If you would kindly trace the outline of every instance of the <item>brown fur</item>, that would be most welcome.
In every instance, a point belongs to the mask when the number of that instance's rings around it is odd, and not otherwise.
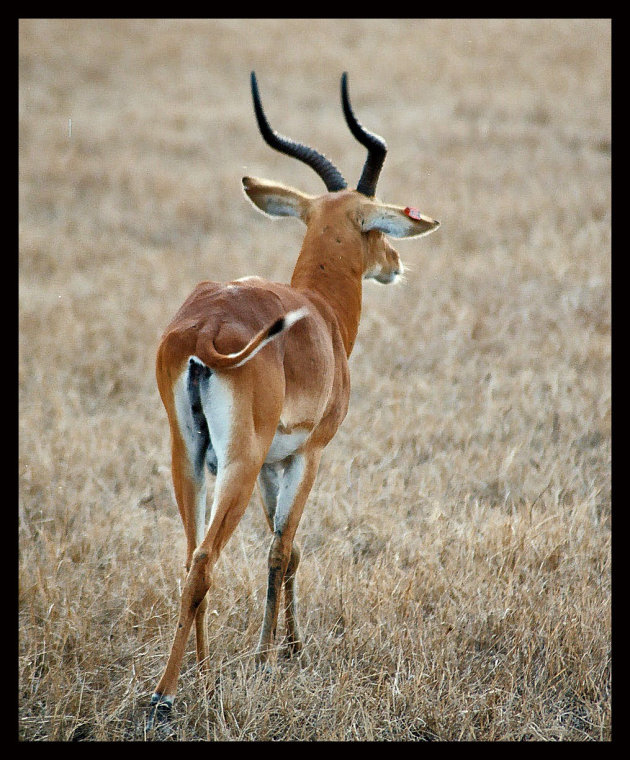
[[[175,493],[187,537],[187,577],[182,594],[179,620],[167,665],[153,697],[153,704],[172,704],[187,638],[195,621],[198,659],[202,666],[208,655],[204,620],[212,567],[245,511],[258,477],[269,526],[275,532],[270,549],[267,600],[256,661],[265,663],[275,634],[281,594],[284,587],[289,648],[297,654],[303,649],[295,617],[294,579],[300,554],[293,541],[309,493],[315,479],[323,449],[333,437],[347,412],[350,388],[348,361],[359,327],[363,277],[373,277],[382,282],[392,282],[402,269],[399,256],[383,233],[409,238],[436,230],[438,223],[427,217],[410,218],[401,207],[389,206],[348,189],[313,197],[277,183],[245,177],[244,189],[253,203],[268,214],[300,217],[307,229],[289,286],[254,278],[229,283],[201,282],[187,299],[165,331],[158,350],[156,368],[158,387],[169,418],[172,442],[172,473]],[[218,376],[230,402],[229,440],[224,456],[220,457],[210,522],[202,542],[197,546],[196,504],[203,487],[202,475],[193,471],[176,411],[174,386],[194,354]],[[265,494],[265,463],[276,433],[302,431],[307,437],[292,449],[282,463],[283,475],[293,488],[291,504],[277,525],[274,521],[275,505]],[[309,313],[240,367],[231,367],[224,356],[239,351],[283,315],[305,307]]]

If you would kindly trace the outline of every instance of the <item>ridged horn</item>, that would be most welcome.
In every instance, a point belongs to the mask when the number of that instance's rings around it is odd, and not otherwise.
[[[379,176],[384,163],[387,151],[387,144],[383,138],[369,131],[360,124],[353,111],[349,100],[347,80],[347,73],[343,72],[341,80],[341,93],[343,110],[346,121],[354,137],[368,149],[368,155],[357,187],[357,191],[369,197],[374,197]]]
[[[255,113],[261,135],[270,147],[288,156],[293,157],[305,163],[313,169],[324,182],[328,191],[333,192],[347,188],[347,183],[339,171],[327,157],[314,149],[279,134],[271,128],[263,110],[260,98],[255,72],[251,71],[251,87]]]

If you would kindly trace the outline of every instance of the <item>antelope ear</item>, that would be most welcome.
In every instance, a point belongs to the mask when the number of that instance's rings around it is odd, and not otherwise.
[[[362,219],[361,225],[363,231],[377,229],[390,236],[397,238],[414,237],[429,234],[440,226],[439,222],[420,213],[417,209],[410,207],[402,207],[371,201],[362,205],[361,211]]]
[[[249,177],[242,178],[244,192],[254,205],[265,214],[276,217],[294,216],[305,222],[312,197],[286,185],[267,180]]]

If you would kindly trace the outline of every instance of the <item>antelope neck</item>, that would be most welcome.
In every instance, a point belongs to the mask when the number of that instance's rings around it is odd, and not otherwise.
[[[308,228],[291,280],[291,287],[307,292],[314,292],[327,303],[334,313],[337,320],[347,356],[351,353],[357,335],[361,311],[363,265],[362,244],[355,231],[326,225],[316,230]]]

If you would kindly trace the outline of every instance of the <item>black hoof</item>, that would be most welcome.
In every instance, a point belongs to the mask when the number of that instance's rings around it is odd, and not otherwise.
[[[257,674],[261,674],[267,678],[271,677],[274,673],[274,669],[267,659],[260,657],[256,657],[254,663],[254,669]]]
[[[147,731],[150,731],[161,725],[167,723],[170,715],[173,703],[172,698],[156,693],[152,696],[146,724]]]

